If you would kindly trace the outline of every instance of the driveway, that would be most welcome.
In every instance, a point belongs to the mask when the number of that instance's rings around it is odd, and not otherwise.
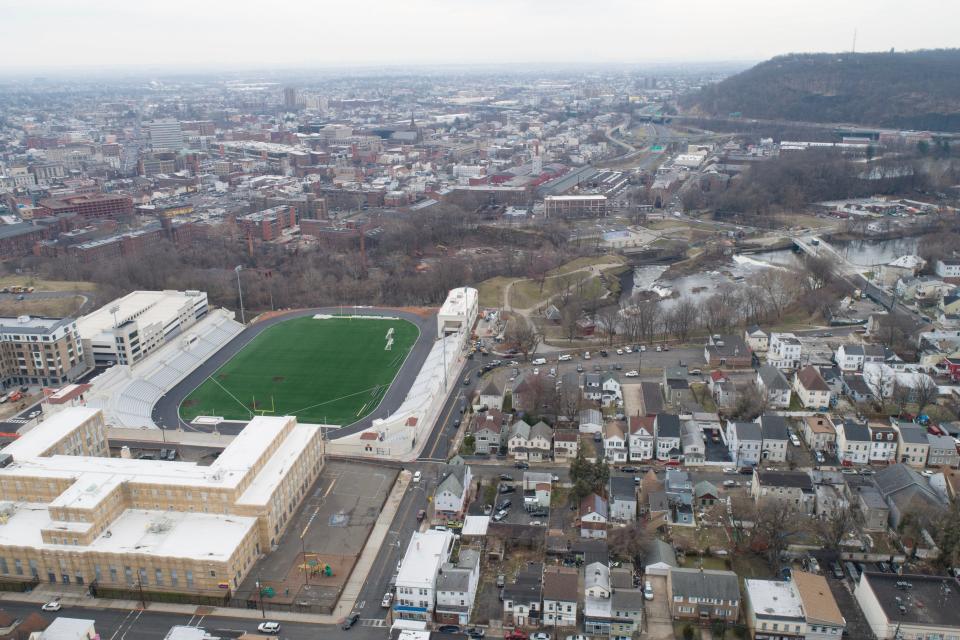
[[[650,581],[654,591],[654,600],[645,602],[646,620],[646,633],[645,638],[652,640],[674,640],[675,635],[672,620],[669,609],[669,597],[667,591],[667,580],[665,576],[656,576],[650,575],[645,578]]]

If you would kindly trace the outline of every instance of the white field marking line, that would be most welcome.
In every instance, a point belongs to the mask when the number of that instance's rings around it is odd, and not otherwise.
[[[310,406],[299,409],[290,413],[295,416],[300,412],[309,410],[317,407],[344,399],[370,392],[378,387],[379,385],[372,387],[353,393],[321,402]]]
[[[242,407],[249,413],[251,413],[249,409],[245,405],[244,403],[240,401],[227,389],[221,384],[211,375],[210,380],[212,381],[223,390]]]

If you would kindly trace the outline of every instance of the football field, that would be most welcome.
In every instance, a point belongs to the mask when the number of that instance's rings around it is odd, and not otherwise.
[[[180,407],[181,418],[188,422],[197,416],[217,416],[234,420],[247,420],[256,415],[296,415],[299,421],[343,425],[352,423],[375,410],[420,334],[418,328],[406,320],[338,317],[326,318],[303,317],[289,320],[266,329],[189,394]]]

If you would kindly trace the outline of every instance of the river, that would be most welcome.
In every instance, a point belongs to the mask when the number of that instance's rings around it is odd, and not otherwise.
[[[799,265],[799,258],[790,248],[746,255],[734,255],[728,263],[715,270],[673,278],[662,278],[670,265],[643,265],[635,267],[632,274],[628,273],[623,286],[624,302],[633,293],[651,292],[660,296],[661,304],[666,308],[673,307],[680,299],[691,299],[695,301],[710,295],[722,285],[739,285],[752,275],[763,269],[796,269]],[[830,243],[851,263],[865,267],[888,262],[902,255],[916,253],[919,243],[918,237],[884,240],[862,240],[834,242]]]

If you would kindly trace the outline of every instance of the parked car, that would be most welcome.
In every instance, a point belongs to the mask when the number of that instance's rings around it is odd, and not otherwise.
[[[831,566],[831,571],[835,579],[841,579],[845,576],[842,568],[839,562],[833,562]]]
[[[506,518],[508,514],[508,510],[500,510],[495,514],[493,515],[491,519],[496,522],[500,522]]]
[[[56,612],[61,610],[62,606],[59,600],[55,599],[48,602],[42,605],[41,609],[46,612]]]
[[[394,597],[394,593],[387,591],[384,595],[381,602],[381,608],[390,608]]]
[[[417,520],[418,522],[422,522],[424,520],[426,513],[425,509],[419,509],[417,513]]]
[[[572,355],[568,354],[561,354],[558,358],[558,362],[568,361],[572,360]]]
[[[499,474],[499,479],[505,481],[513,481],[514,479],[512,475],[504,473],[500,473],[502,474]]]
[[[537,632],[530,635],[530,640],[551,640],[550,634],[545,632]]]
[[[504,587],[505,583],[505,575],[503,574],[498,574],[496,578],[496,585],[499,589],[500,588]]]
[[[485,631],[477,627],[471,627],[466,630],[467,635],[472,638],[483,638],[485,635]]]
[[[440,626],[436,629],[441,633],[460,633],[461,629],[459,625],[451,624],[445,624]]]
[[[518,469],[524,470],[529,469],[529,465],[527,462],[523,461],[519,461],[515,463],[515,467]]]
[[[649,601],[654,599],[654,594],[651,582],[649,580],[645,582],[644,591],[644,598]]]
[[[630,473],[635,473],[637,470],[637,468],[633,466],[622,466],[620,469],[621,472]]]
[[[358,622],[359,618],[359,614],[355,613],[352,613],[345,618],[341,625],[341,629],[346,630],[350,629]]]
[[[498,488],[498,493],[503,494],[511,493],[515,492],[515,487],[511,485],[505,484],[500,484]]]
[[[422,477],[422,472],[418,470],[414,472],[413,477],[412,479],[414,483],[419,483]]]
[[[623,349],[618,348],[616,351],[617,355],[623,355],[624,353]]]
[[[639,372],[635,370],[632,370],[625,373],[625,377],[637,377],[639,376]]]
[[[504,500],[497,506],[498,510],[506,510],[512,507],[512,501],[509,499],[505,499],[507,500]]]

